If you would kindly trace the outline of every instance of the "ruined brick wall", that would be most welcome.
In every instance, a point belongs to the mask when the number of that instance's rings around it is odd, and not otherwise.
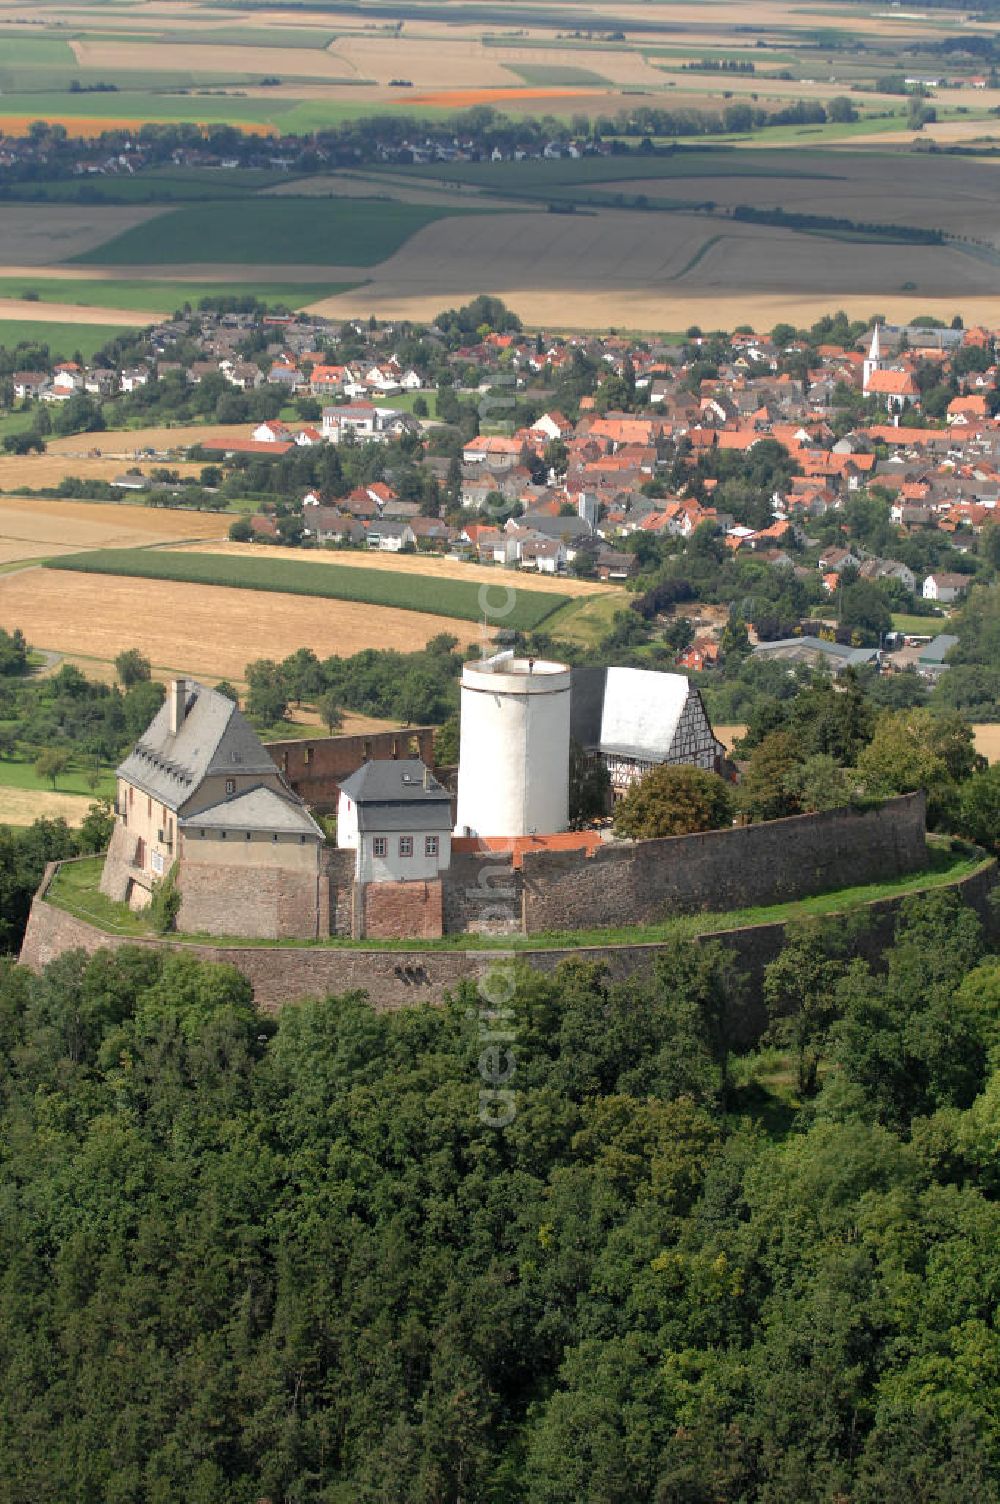
[[[442,875],[443,897],[443,921],[445,933],[483,933],[498,934],[522,931],[522,895],[521,872],[513,870],[509,857],[475,853],[457,853],[453,851],[449,870]]]
[[[354,736],[317,737],[313,740],[292,740],[269,743],[266,749],[295,791],[315,810],[324,813],[336,812],[340,782],[358,769],[369,759],[391,759],[418,756],[429,766],[433,766],[434,729],[429,727],[411,727],[403,730]]]
[[[324,857],[329,896],[329,915],[328,934],[349,939],[353,933],[355,853],[352,849],[325,848]]]
[[[442,885],[440,880],[370,883],[363,887],[362,900],[364,908],[363,937],[369,939],[433,939],[442,937]]]
[[[573,853],[527,852],[523,859],[525,932],[530,933],[651,923],[673,914],[735,909],[785,901],[838,888],[887,880],[921,869],[926,863],[924,795],[919,793],[887,801],[881,808],[865,811],[841,810],[689,836],[601,846],[586,860]]]

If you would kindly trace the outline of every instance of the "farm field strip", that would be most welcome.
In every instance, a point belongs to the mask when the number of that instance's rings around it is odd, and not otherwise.
[[[482,639],[473,625],[457,626],[454,617],[368,605],[361,609],[356,602],[156,580],[61,572],[43,568],[0,576],[0,624],[9,630],[19,626],[33,646],[110,662],[126,647],[136,647],[149,659],[157,676],[188,675],[241,680],[248,662],[261,658],[282,659],[305,645],[322,657],[351,655],[366,648],[393,648],[405,652],[417,650],[439,633],[458,636],[464,648]]]
[[[227,425],[209,424],[204,425],[186,424],[152,426],[129,429],[111,429],[98,432],[53,437],[47,441],[47,456],[100,457],[139,458],[141,450],[150,449],[157,453],[175,452],[196,444],[212,444],[216,447],[223,447],[227,444],[245,442],[249,428],[246,423]]]
[[[499,584],[526,588],[532,593],[554,593],[571,598],[613,595],[621,599],[622,593],[616,586],[568,577],[545,576],[527,572],[508,571],[431,554],[393,555],[377,552],[353,552],[346,550],[310,550],[305,556],[302,550],[266,545],[266,558],[302,562],[304,557],[311,563],[392,573],[402,576],[418,575],[425,579],[449,579],[493,586]],[[222,544],[185,544],[178,552],[206,552],[244,557],[260,557],[260,545],[227,542]]]
[[[197,255],[203,264],[215,262],[277,267],[300,263],[304,255],[328,254],[331,265],[371,266],[396,252],[415,232],[446,217],[488,212],[473,207],[460,209],[386,201],[286,200],[259,198],[226,202],[224,214],[210,205],[194,205],[167,211],[158,218],[154,227],[139,223],[118,236],[70,258],[76,265],[92,263],[107,266],[188,264]]]
[[[112,504],[0,497],[0,561],[12,562],[54,552],[71,552],[86,548],[140,548],[200,538],[211,539],[224,537],[228,519],[220,515]]]
[[[89,317],[95,310],[79,310],[51,305],[54,317],[28,320],[8,317],[0,310],[0,344],[12,348],[22,343],[48,347],[52,360],[73,358],[78,353],[85,360],[91,359],[95,353],[113,340],[121,338],[123,329],[136,327],[141,321],[131,317],[127,322],[118,315],[116,323],[92,322]],[[76,313],[75,319],[66,321],[69,313]]]
[[[30,826],[37,819],[65,819],[70,827],[77,828],[82,824],[98,795],[81,796],[44,789],[33,790],[0,786],[0,825],[15,826]]]
[[[118,311],[129,311],[151,318],[180,308],[188,302],[195,306],[203,298],[232,295],[231,283],[146,279],[120,279],[102,275],[47,270],[42,276],[33,275],[30,269],[20,274],[11,274],[0,267],[0,307],[6,308],[15,299],[19,314],[43,321],[48,319],[50,309],[60,319],[66,319],[67,305],[86,310],[96,319],[110,313],[115,323]],[[262,281],[246,286],[246,292],[269,304],[283,303],[295,309],[320,298],[352,290],[356,283],[271,283]],[[25,292],[32,293],[31,299],[25,300]]]
[[[496,624],[512,629],[533,630],[565,601],[566,596],[510,587],[503,577],[485,586],[452,580],[316,563],[305,563],[225,555],[161,551],[104,549],[54,560],[52,569],[239,589],[256,593],[277,592],[292,596],[313,596],[414,613],[427,613],[472,622],[480,621],[489,606]]]

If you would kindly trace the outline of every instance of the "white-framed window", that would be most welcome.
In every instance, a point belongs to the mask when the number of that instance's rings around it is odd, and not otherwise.
[[[399,839],[399,854],[400,858],[409,858],[413,856],[413,840],[412,836],[401,836]]]
[[[387,854],[387,838],[377,836],[373,838],[372,851],[373,857],[378,858],[385,858]]]
[[[226,779],[225,784],[225,791],[227,796],[235,794],[236,790],[236,783],[234,779]]]
[[[151,866],[154,873],[158,875],[162,875],[164,868],[164,859],[162,853],[154,849],[151,853]]]
[[[428,835],[425,839],[425,855],[429,857],[437,857],[439,853],[439,837],[436,835]]]

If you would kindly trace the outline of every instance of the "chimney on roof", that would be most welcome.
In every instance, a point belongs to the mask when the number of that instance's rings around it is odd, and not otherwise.
[[[169,705],[169,721],[171,734],[176,735],[184,723],[186,711],[187,688],[185,679],[179,678],[170,682],[168,693]]]

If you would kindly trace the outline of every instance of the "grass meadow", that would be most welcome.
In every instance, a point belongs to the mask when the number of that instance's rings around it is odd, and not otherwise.
[[[13,348],[20,344],[47,345],[53,358],[73,358],[78,352],[86,361],[111,340],[120,338],[130,332],[125,327],[82,322],[54,322],[13,319],[5,319],[0,316],[0,347]],[[141,328],[142,318],[137,316],[136,326]]]

